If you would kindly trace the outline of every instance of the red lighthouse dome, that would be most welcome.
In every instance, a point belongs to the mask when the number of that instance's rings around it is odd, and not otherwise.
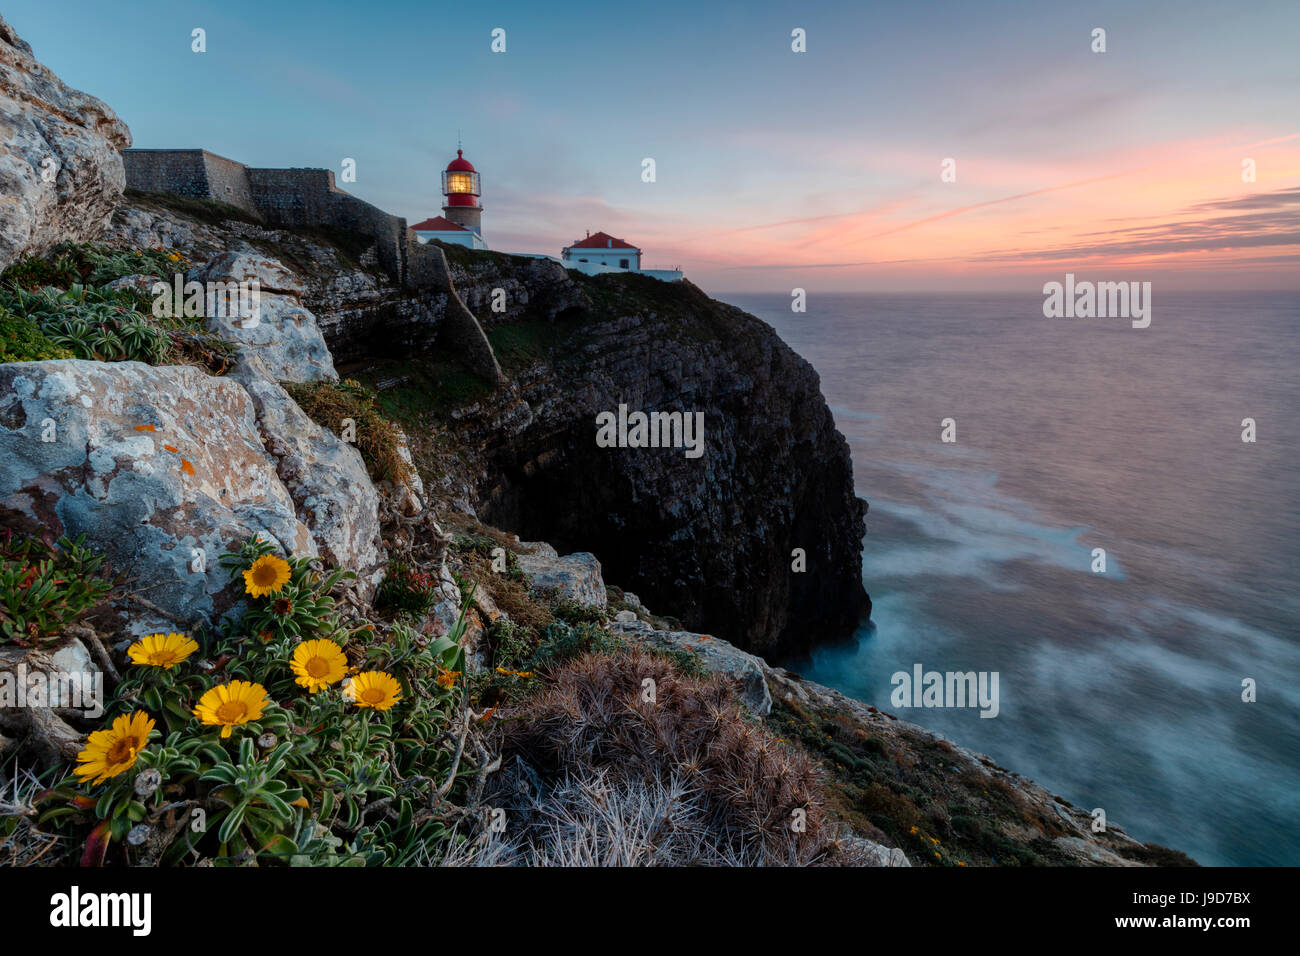
[[[450,207],[463,206],[478,206],[478,198],[481,194],[480,177],[471,163],[463,158],[463,150],[457,149],[457,158],[449,163],[442,175],[443,194],[446,198],[446,205]]]

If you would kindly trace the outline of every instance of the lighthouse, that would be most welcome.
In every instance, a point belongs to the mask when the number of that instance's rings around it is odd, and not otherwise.
[[[443,212],[446,219],[472,231],[481,238],[481,219],[482,207],[478,204],[481,193],[480,176],[471,163],[463,158],[463,150],[457,149],[457,158],[449,163],[442,175],[442,191],[445,197]]]
[[[480,177],[470,162],[463,157],[463,150],[458,149],[456,158],[450,162],[442,173],[442,189],[445,199],[443,215],[430,218],[410,226],[419,242],[426,243],[432,240],[479,249],[488,249],[481,235]]]

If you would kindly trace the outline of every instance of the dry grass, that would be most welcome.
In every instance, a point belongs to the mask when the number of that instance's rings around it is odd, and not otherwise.
[[[669,661],[636,648],[614,653],[588,653],[556,669],[544,690],[509,710],[499,727],[499,743],[512,771],[498,775],[491,798],[508,810],[509,834],[494,853],[517,862],[584,865],[617,861],[634,865],[683,864],[805,865],[847,863],[827,814],[819,769],[801,752],[788,748],[747,716],[724,681],[683,676]],[[643,699],[643,681],[653,680],[654,701]]]
[[[45,786],[32,772],[10,764],[8,776],[0,772],[0,867],[49,866],[59,864],[64,849],[62,837],[40,831],[35,823],[37,812],[33,799]]]
[[[487,830],[479,840],[460,843],[437,862],[442,866],[755,866],[773,862],[755,845],[737,847],[716,838],[706,797],[682,778],[656,779],[643,784],[617,783],[607,769],[587,778],[564,777],[548,790],[530,794],[522,811],[529,824],[496,833]]]
[[[355,444],[372,479],[404,482],[410,479],[410,467],[400,453],[401,433],[377,408],[373,393],[356,382],[346,380],[341,382],[287,383],[285,387],[295,401],[313,421],[340,436],[344,433],[344,421],[351,420],[355,426]]]

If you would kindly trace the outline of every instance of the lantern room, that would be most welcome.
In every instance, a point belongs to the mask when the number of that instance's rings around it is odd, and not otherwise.
[[[481,218],[482,208],[477,201],[481,190],[479,174],[471,163],[463,157],[463,150],[457,149],[457,157],[450,162],[442,174],[442,182],[445,199],[443,214],[446,219],[472,232],[481,239]]]
[[[457,158],[449,163],[442,175],[442,190],[447,199],[446,206],[477,206],[481,190],[480,177],[471,163],[463,158],[463,150],[457,149]]]

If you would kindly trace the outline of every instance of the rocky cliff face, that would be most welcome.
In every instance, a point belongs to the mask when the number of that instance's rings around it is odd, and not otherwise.
[[[624,582],[692,629],[711,631],[746,649],[773,656],[849,630],[869,605],[860,580],[865,503],[854,496],[849,453],[821,394],[818,375],[763,322],[684,283],[669,284],[638,276],[579,278],[549,260],[447,249],[455,291],[487,330],[510,380],[499,388],[456,366],[454,343],[442,341],[449,296],[396,288],[363,242],[319,231],[273,229],[237,218],[212,223],[160,197],[131,197],[114,218],[108,237],[126,247],[161,245],[222,263],[251,248],[290,264],[301,279],[301,296],[343,372],[392,391],[395,403],[438,408],[425,425],[455,447],[440,478],[443,496],[526,538],[549,540],[562,550],[595,552],[612,578]],[[597,414],[617,411],[621,403],[632,410],[704,414],[704,453],[697,459],[671,448],[599,448],[595,441]],[[796,549],[803,550],[805,570],[795,570]]]
[[[120,150],[131,145],[130,132],[102,101],[67,86],[35,59],[31,47],[0,17],[0,269],[21,256],[45,251],[61,241],[86,239],[100,234],[123,189],[125,180]]]
[[[583,280],[546,261],[450,251],[457,294],[395,289],[365,241],[320,231],[268,229],[226,207],[136,196],[118,209],[106,239],[125,249],[177,248],[196,263],[188,277],[224,281],[257,278],[264,292],[264,323],[250,328],[211,319],[233,357],[219,368],[70,359],[0,363],[0,532],[80,535],[128,578],[87,624],[70,617],[43,647],[0,640],[0,678],[11,684],[29,671],[117,681],[132,634],[180,626],[197,634],[241,600],[214,558],[256,534],[289,556],[317,556],[360,575],[344,610],[369,648],[383,639],[372,595],[393,553],[416,562],[434,602],[410,622],[424,640],[446,634],[464,606],[466,670],[489,670],[518,679],[526,646],[508,648],[510,633],[564,620],[666,654],[678,669],[726,675],[739,699],[771,729],[759,746],[786,749],[798,740],[825,768],[835,815],[854,831],[841,839],[865,865],[896,866],[917,862],[1124,864],[1190,862],[1175,852],[1137,843],[1117,828],[1093,835],[1087,813],[942,738],[769,665],[753,653],[806,643],[853,622],[866,601],[859,580],[864,504],[853,496],[848,452],[820,395],[816,374],[763,323],[684,284],[672,286],[633,276]],[[86,147],[86,194],[75,196],[76,172],[49,196],[23,178],[0,214],[11,252],[94,235],[120,190],[106,144],[130,139],[105,106],[61,87],[0,20],[0,69],[6,70],[0,121],[21,134],[0,146],[0,177],[31,130],[44,130],[70,150]],[[424,412],[429,435],[410,434],[425,476],[372,480],[360,451],[309,417],[282,383],[338,389],[335,362],[370,374],[395,404]],[[0,707],[0,764],[15,753],[54,767],[75,759],[96,719],[78,707]],[[621,404],[636,410],[702,413],[705,454],[691,459],[675,448],[599,448],[594,417]],[[477,312],[511,377],[505,388],[467,372],[441,334],[449,309],[467,306]],[[606,575],[651,596],[657,608],[685,618],[696,630],[651,614],[636,595],[605,586]],[[559,544],[526,543],[470,518],[475,506],[499,524]],[[157,276],[127,273],[104,285],[146,291]],[[435,521],[434,511],[473,530],[455,541]],[[509,551],[511,568],[487,566],[492,544]],[[791,568],[794,549],[806,552],[806,571]]]
[[[488,302],[493,289],[506,289],[507,313],[478,312],[512,377],[512,384],[453,412],[453,430],[477,455],[476,501],[483,519],[566,549],[596,552],[610,577],[623,582],[693,629],[711,631],[748,650],[773,655],[845,631],[868,604],[860,582],[864,503],[854,496],[849,452],[820,393],[818,374],[764,323],[734,307],[712,300],[689,283],[667,284],[636,275],[577,280],[552,262],[495,257],[491,267],[454,275],[458,291],[472,303]],[[624,405],[631,411],[703,414],[704,454],[692,459],[680,448],[601,448],[596,443],[596,416]],[[511,302],[511,282],[521,284],[529,299]],[[806,554],[806,570],[795,570],[796,548]]]

